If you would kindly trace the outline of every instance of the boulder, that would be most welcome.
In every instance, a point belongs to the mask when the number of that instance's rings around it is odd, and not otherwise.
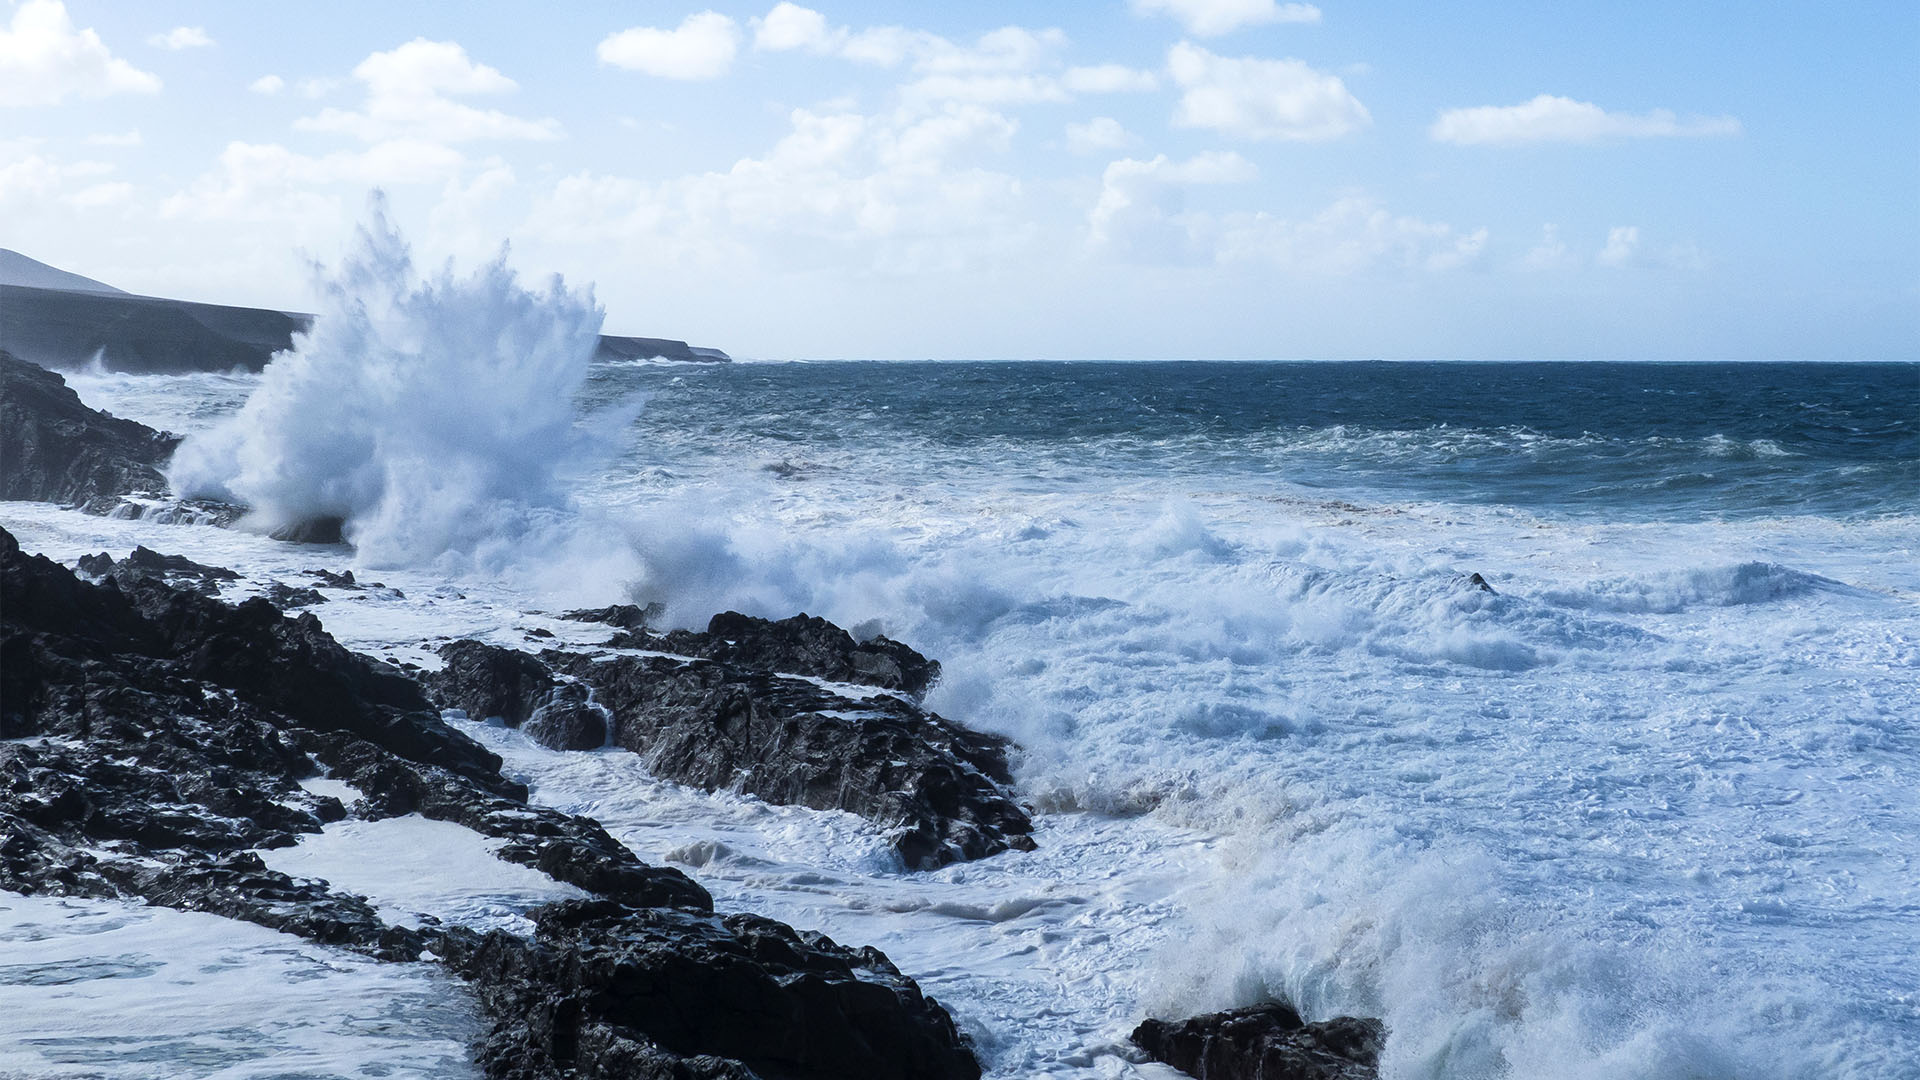
[[[104,512],[128,494],[163,495],[168,489],[161,470],[178,444],[178,438],[85,406],[60,375],[31,364],[0,348],[0,499],[51,502],[67,505],[93,505]]]
[[[1177,1021],[1145,1020],[1130,1037],[1150,1057],[1202,1080],[1378,1080],[1377,1064],[1385,1033],[1379,1020],[1344,1017],[1308,1024],[1293,1007],[1275,1002]]]
[[[535,912],[537,930],[531,942],[505,933],[450,932],[443,943],[450,964],[470,980],[495,1024],[486,1044],[489,1058],[514,1064],[496,1076],[625,1076],[897,1080],[977,1080],[981,1070],[943,1009],[874,949],[848,949],[824,937],[753,915],[718,916],[671,909],[634,909],[603,900],[572,900],[549,905]]]
[[[680,655],[717,660],[752,670],[809,676],[834,681],[874,686],[896,691],[918,702],[940,676],[940,665],[907,646],[880,635],[860,643],[843,629],[827,620],[805,614],[774,621],[730,611],[713,616],[705,632],[681,630],[625,643]]]
[[[849,699],[810,681],[717,661],[659,656],[618,656],[602,659],[551,650],[541,655],[555,670],[583,682],[615,719],[614,743],[642,755],[657,776],[708,789],[735,788],[771,802],[850,811],[894,828],[893,844],[908,868],[925,869],[1011,850],[1032,850],[1032,821],[1009,792],[1008,740],[966,729],[896,696]]]

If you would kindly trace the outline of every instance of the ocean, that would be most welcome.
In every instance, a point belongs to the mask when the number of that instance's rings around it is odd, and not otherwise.
[[[730,910],[751,910],[883,951],[953,1012],[993,1077],[1174,1077],[1125,1051],[1133,1024],[1283,997],[1311,1016],[1379,1015],[1389,1030],[1382,1075],[1394,1078],[1896,1078],[1920,1069],[1920,364],[787,362],[702,365],[566,360],[562,370],[502,362],[465,377],[459,347],[370,359],[320,343],[262,375],[72,376],[85,402],[198,438],[174,478],[272,507],[342,506],[356,524],[360,550],[282,545],[253,532],[102,518],[25,503],[0,505],[23,546],[63,560],[140,543],[246,572],[229,599],[314,567],[350,568],[393,589],[311,609],[350,648],[424,664],[449,636],[522,644],[534,628],[589,642],[594,629],[554,617],[569,605],[658,602],[665,623],[699,626],[725,608],[777,618],[803,611],[909,643],[945,665],[928,707],[1019,742],[1018,793],[1036,810],[1038,850],[906,874],[868,821],[657,782],[623,751],[555,753],[503,728],[465,724],[547,803],[594,816],[648,860],[681,866]],[[458,1075],[462,990],[448,982],[259,946],[285,964],[321,964],[329,991],[244,1035],[208,1028],[187,1041],[233,1076],[345,1076],[394,1056],[393,1026],[418,1018],[420,1075]],[[410,819],[338,827],[267,860],[372,897],[390,914],[509,926],[552,892]],[[200,953],[244,956],[258,930],[225,941],[152,929],[190,916],[72,901],[65,914],[4,903],[52,956],[56,922],[124,927],[115,955],[170,965],[161,1005],[116,1019],[125,978],[80,980],[62,990],[90,1007],[101,1036],[255,994]],[[167,1076],[167,1056],[57,1045],[18,1007],[0,1010],[0,1035],[36,1048],[38,1075]],[[434,858],[404,879],[368,850]],[[315,461],[356,482],[315,490]],[[0,978],[0,1002],[44,989]]]

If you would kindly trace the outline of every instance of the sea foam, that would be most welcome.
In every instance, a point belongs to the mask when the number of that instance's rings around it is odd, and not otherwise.
[[[493,562],[518,558],[532,537],[551,534],[571,519],[569,476],[601,456],[632,411],[608,424],[578,424],[575,399],[593,357],[603,314],[590,289],[570,290],[557,275],[541,290],[526,289],[506,263],[506,251],[468,275],[457,277],[450,264],[429,275],[417,270],[408,246],[377,196],[349,254],[332,271],[314,270],[323,302],[312,327],[268,365],[256,390],[237,413],[183,443],[168,472],[176,493],[242,502],[252,508],[248,524],[266,531],[314,519],[339,518],[362,563],[372,566],[424,565],[443,560]]]

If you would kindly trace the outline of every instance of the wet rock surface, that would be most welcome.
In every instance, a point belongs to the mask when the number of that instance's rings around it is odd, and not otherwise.
[[[1293,1007],[1281,1003],[1271,1003],[1176,1021],[1146,1020],[1131,1034],[1131,1040],[1152,1058],[1202,1080],[1376,1080],[1378,1058],[1385,1034],[1379,1020],[1343,1017],[1308,1024]]]
[[[759,916],[710,914],[674,909],[637,910],[599,899],[551,904],[536,912],[537,930],[531,941],[502,933],[451,933],[445,943],[450,964],[474,982],[496,1022],[488,1040],[488,1059],[502,1065],[489,1071],[494,1077],[537,1077],[561,1074],[600,1077],[858,1077],[882,1080],[977,1078],[981,1071],[945,1012],[874,949],[851,949]]]
[[[1011,798],[1007,740],[967,730],[894,695],[849,698],[810,680],[726,662],[691,657],[610,656],[547,649],[539,656],[469,640],[443,646],[444,670],[424,677],[439,703],[478,719],[497,718],[555,749],[595,748],[610,742],[644,756],[655,775],[708,789],[735,788],[772,802],[851,811],[894,829],[893,845],[909,868],[924,869],[1032,846],[1030,816]],[[685,643],[668,634],[655,644]]]
[[[660,651],[682,656],[719,660],[749,669],[872,686],[895,691],[918,702],[940,677],[940,665],[906,645],[878,635],[861,642],[841,627],[807,613],[776,621],[729,611],[714,615],[705,631],[678,629],[662,633],[650,630],[650,621],[661,613],[658,608],[630,604],[566,612],[563,619],[604,623],[629,632],[611,639],[610,646]]]
[[[175,436],[87,407],[59,375],[0,349],[0,499],[52,502],[68,505],[97,504],[103,512],[129,493],[163,495],[168,488],[161,470],[179,442]]]
[[[1007,740],[965,729],[898,697],[884,694],[862,699],[847,698],[808,680],[711,660],[656,656],[615,656],[604,660],[549,650],[541,658],[590,688],[615,719],[614,743],[642,755],[656,775],[709,789],[736,788],[772,802],[850,811],[896,829],[892,843],[908,868],[925,869],[1014,849],[1031,850],[1031,818],[1011,797]]]
[[[854,950],[755,916],[714,917],[709,894],[679,872],[645,865],[590,819],[527,804],[525,788],[500,773],[499,759],[442,721],[421,687],[398,669],[342,649],[309,613],[289,618],[260,598],[232,606],[168,583],[163,575],[108,575],[97,585],[46,559],[26,554],[0,529],[0,739],[0,872],[0,888],[19,892],[127,898],[241,919],[397,962],[439,957],[472,983],[495,1028],[476,1054],[489,1076],[535,1079],[594,1076],[727,1077],[978,1076],[978,1068],[946,1014],[873,950]],[[540,870],[597,897],[534,910],[535,938],[444,927],[388,926],[366,900],[268,869],[254,850],[289,845],[350,813],[336,798],[307,791],[299,782],[322,772],[361,791],[350,812],[371,818],[414,813],[463,825],[500,842],[498,857]]]

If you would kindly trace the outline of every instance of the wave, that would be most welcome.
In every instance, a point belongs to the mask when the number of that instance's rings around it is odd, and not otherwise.
[[[1543,591],[1542,600],[1567,608],[1627,614],[1671,614],[1697,607],[1727,607],[1768,603],[1818,590],[1846,587],[1830,578],[1769,562],[1752,561],[1735,564],[1664,571],[1644,577],[1603,579],[1575,588]]]
[[[240,411],[186,440],[169,469],[169,480],[180,494],[239,502],[253,508],[247,523],[265,531],[318,519],[339,519],[361,562],[373,566],[425,565],[448,556],[483,562],[514,558],[531,537],[567,530],[572,515],[571,478],[609,456],[634,411],[578,425],[575,401],[594,355],[603,314],[590,289],[570,290],[557,275],[539,291],[524,288],[501,254],[466,277],[456,277],[450,264],[429,277],[416,270],[408,247],[376,194],[350,254],[331,273],[315,268],[323,304],[312,328],[272,361]]]

